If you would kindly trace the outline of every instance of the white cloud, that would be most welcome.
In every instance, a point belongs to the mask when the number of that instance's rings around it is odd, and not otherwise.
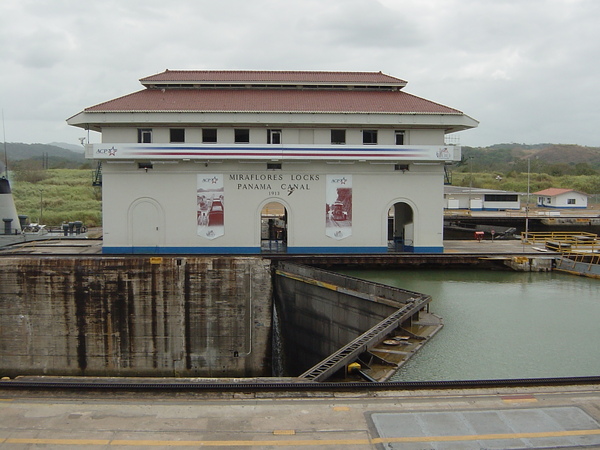
[[[481,122],[480,128],[463,133],[463,145],[488,145],[503,141],[536,143],[552,141],[600,146],[597,130],[598,64],[594,56],[600,54],[600,2],[593,0],[330,0],[326,2],[314,0],[182,0],[170,3],[156,0],[106,0],[102,2],[17,0],[0,1],[0,106],[5,113],[8,140],[28,142],[75,141],[81,132],[66,125],[65,119],[88,106],[141,89],[139,78],[168,69],[364,70],[384,72],[409,81],[406,91],[460,109]]]

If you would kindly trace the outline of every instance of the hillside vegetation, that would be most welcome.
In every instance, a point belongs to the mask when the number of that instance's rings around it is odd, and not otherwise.
[[[509,144],[500,144],[484,148],[462,147],[463,160],[450,166],[452,185],[513,191],[523,193],[527,192],[529,167],[529,189],[531,193],[551,187],[574,189],[591,195],[590,203],[597,203],[600,197],[600,148],[571,145],[542,144],[534,145]],[[91,164],[84,159],[82,154],[52,145],[34,144],[9,144],[10,178],[18,214],[28,216],[31,222],[43,223],[49,226],[60,226],[63,222],[82,221],[88,227],[101,226],[101,189],[93,186]]]
[[[497,144],[489,147],[479,148],[463,146],[462,151],[463,160],[462,165],[470,165],[474,172],[491,172],[508,173],[512,171],[521,172],[527,172],[528,160],[532,172],[544,173],[556,176],[567,175],[598,175],[600,171],[600,147],[586,147],[575,145],[549,144],[526,145],[520,144]]]
[[[456,185],[521,192],[527,192],[527,175],[529,172],[529,191],[534,192],[552,187],[577,190],[592,195],[600,194],[600,148],[571,145],[544,144],[532,145],[509,144],[498,144],[490,147],[482,148],[462,147],[462,161],[452,166],[452,184]]]
[[[91,167],[89,161],[86,161],[82,146],[80,151],[59,147],[58,145],[44,144],[34,144],[12,143],[6,142],[6,152],[9,163],[9,169],[18,168],[23,164],[31,166],[36,164],[45,168],[86,168]],[[4,153],[0,161],[0,170],[4,171]],[[4,144],[2,144],[2,150],[4,150]]]
[[[64,222],[82,221],[86,226],[91,227],[101,226],[102,222],[101,189],[92,185],[91,170],[77,169],[49,169],[36,171],[26,171],[16,170],[12,173],[11,186],[18,215],[27,215],[30,222],[45,224],[49,226],[59,226]]]
[[[506,175],[502,175],[497,173],[481,173],[453,172],[452,177],[452,185],[459,186],[501,190],[523,193],[527,193],[527,173],[516,172],[512,171]],[[590,202],[600,199],[600,176],[596,175],[572,175],[554,176],[542,173],[535,173],[531,172],[529,179],[529,192],[532,193],[549,188],[556,188],[573,189],[591,195]]]

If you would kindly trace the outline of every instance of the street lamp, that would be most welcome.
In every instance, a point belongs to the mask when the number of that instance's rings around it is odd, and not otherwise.
[[[527,158],[527,191],[526,210],[525,233],[525,241],[528,242],[529,236],[528,234],[529,230],[529,211],[530,193],[530,189],[531,167],[531,160],[532,156],[531,156]],[[533,156],[537,161],[538,157],[537,156]]]
[[[4,110],[2,110],[2,114],[3,134],[4,156],[5,174],[5,178],[8,179],[8,163],[7,150],[6,137],[4,121]]]
[[[530,186],[530,159],[528,156],[527,161],[527,191],[526,206],[525,235],[525,241],[528,242],[529,222],[529,208]]]
[[[468,158],[469,164],[469,196],[468,200],[469,202],[468,209],[471,210],[472,192],[473,181],[472,164],[473,156],[469,156]]]

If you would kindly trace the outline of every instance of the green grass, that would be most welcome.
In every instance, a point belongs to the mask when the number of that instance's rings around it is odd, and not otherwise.
[[[471,174],[467,172],[453,172],[452,177],[452,185],[459,186],[472,186],[477,188],[492,189],[519,192],[523,193],[527,192],[528,184],[528,180],[527,173],[520,173],[512,171],[506,174],[500,173],[475,173]],[[532,193],[549,188],[558,188],[573,189],[591,195],[600,194],[600,176],[596,175],[570,175],[554,176],[544,173],[530,173],[529,178],[529,191]],[[501,179],[496,178],[500,176]]]
[[[101,188],[92,186],[92,174],[90,169],[50,169],[46,170],[22,170],[11,177],[11,185],[18,214],[28,216],[30,222],[35,222],[58,227],[64,222],[82,221],[87,227],[99,227],[102,223],[102,211]],[[494,189],[519,192],[523,193],[527,191],[527,173],[513,171],[506,173],[470,173],[462,171],[453,171],[452,184],[456,186],[471,186],[479,188]],[[574,189],[592,195],[589,203],[594,203],[600,193],[600,175],[572,175],[554,176],[544,173],[530,173],[529,181],[531,193],[551,187]]]
[[[35,177],[37,181],[25,181],[31,178],[18,173],[11,179],[11,186],[18,215],[27,215],[30,222],[45,224],[49,226],[58,226],[65,222],[82,221],[87,227],[96,227],[102,225],[102,213],[101,188],[92,186],[91,171],[78,169],[50,169],[43,171],[42,176]]]

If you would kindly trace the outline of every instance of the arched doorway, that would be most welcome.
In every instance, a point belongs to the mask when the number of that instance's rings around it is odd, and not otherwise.
[[[141,198],[133,202],[129,210],[129,235],[128,240],[134,251],[137,248],[145,251],[150,248],[157,248],[162,245],[164,228],[163,225],[163,216],[162,209],[158,203],[153,199],[149,198]]]
[[[388,211],[388,251],[393,252],[409,252],[413,251],[414,245],[414,215],[413,208],[408,204],[404,202],[397,202],[390,207]]]
[[[278,202],[269,202],[262,208],[260,220],[261,240],[261,253],[287,253],[287,248],[288,214],[285,206]]]

